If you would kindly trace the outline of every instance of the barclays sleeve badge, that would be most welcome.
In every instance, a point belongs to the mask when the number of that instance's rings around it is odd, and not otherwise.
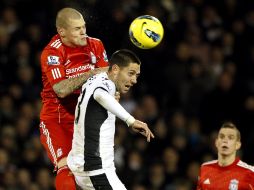
[[[47,57],[48,61],[48,65],[59,65],[60,64],[59,59],[59,57],[57,56],[49,56]]]

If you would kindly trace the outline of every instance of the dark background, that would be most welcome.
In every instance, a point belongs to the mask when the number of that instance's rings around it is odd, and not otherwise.
[[[87,24],[87,34],[102,40],[109,56],[118,49],[127,48],[136,52],[142,61],[141,75],[137,84],[131,92],[121,98],[122,105],[137,118],[148,123],[157,137],[148,144],[142,136],[134,134],[128,130],[126,126],[118,120],[116,134],[116,162],[117,173],[128,189],[135,190],[182,190],[195,189],[200,163],[217,158],[214,143],[217,130],[225,120],[233,121],[241,131],[242,137],[242,148],[239,155],[243,161],[253,165],[254,161],[254,154],[252,150],[254,143],[254,45],[254,9],[252,0],[215,0],[211,1],[201,0],[87,0],[80,1],[40,0],[0,0],[0,7],[0,185],[0,189],[15,190],[43,190],[54,189],[53,181],[54,177],[53,168],[40,144],[39,137],[39,124],[41,77],[39,60],[41,51],[55,33],[55,20],[56,12],[63,7],[70,6],[79,10],[83,13]],[[129,41],[128,30],[131,21],[136,17],[145,14],[153,15],[162,22],[165,32],[164,38],[160,45],[153,49],[147,50],[138,49]]]

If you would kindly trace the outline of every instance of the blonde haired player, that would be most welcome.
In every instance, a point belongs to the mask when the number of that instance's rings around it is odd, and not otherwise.
[[[205,163],[201,166],[199,179],[198,181],[197,190],[254,190],[254,167],[247,164],[242,161],[236,156],[237,150],[239,150],[241,146],[241,137],[240,132],[234,124],[230,122],[225,122],[221,127],[218,134],[215,144],[218,152],[218,160],[211,161]]]
[[[80,93],[80,87],[90,76],[100,71],[99,67],[104,67],[103,71],[107,70],[108,63],[106,53],[102,42],[98,39],[89,37],[86,33],[86,23],[81,13],[72,8],[63,8],[57,13],[56,22],[57,33],[43,50],[41,56],[41,67],[43,88],[41,93],[42,101],[42,107],[40,115],[40,135],[41,142],[46,150],[48,156],[54,165],[57,172],[56,181],[56,190],[75,190],[75,180],[68,167],[67,168],[66,158],[71,148],[75,107]]]

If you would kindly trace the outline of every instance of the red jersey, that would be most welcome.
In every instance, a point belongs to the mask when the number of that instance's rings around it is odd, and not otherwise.
[[[197,190],[254,190],[254,167],[242,162],[238,157],[231,165],[223,167],[219,166],[217,160],[204,163],[201,167],[200,174],[198,182]]]
[[[52,86],[57,83],[65,79],[70,78],[77,77],[83,73],[95,68],[108,66],[108,62],[106,53],[102,42],[98,39],[87,37],[87,44],[88,45],[74,48],[66,46],[62,43],[59,35],[57,34],[51,39],[50,43],[46,46],[42,52],[41,59],[42,79],[43,85],[43,89],[41,94],[43,105],[40,116],[41,116],[41,119],[66,119],[74,120],[75,108],[80,91],[81,90],[77,90],[70,95],[65,98],[59,98],[54,91]]]

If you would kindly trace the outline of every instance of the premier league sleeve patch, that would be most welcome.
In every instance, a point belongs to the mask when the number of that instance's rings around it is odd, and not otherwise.
[[[60,64],[59,59],[59,57],[57,56],[49,56],[47,57],[48,61],[48,65],[59,65]]]

